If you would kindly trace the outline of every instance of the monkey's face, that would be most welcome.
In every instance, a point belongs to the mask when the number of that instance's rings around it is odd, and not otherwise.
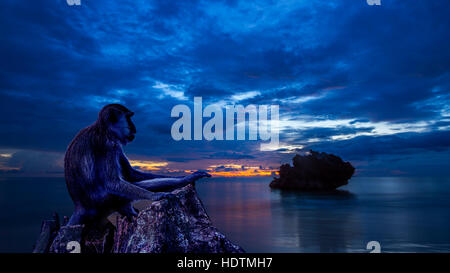
[[[111,124],[111,130],[112,132],[115,136],[122,144],[126,144],[134,140],[136,132],[136,128],[134,124],[131,119],[134,113],[130,112],[126,113],[124,113],[119,116],[117,120],[117,122]]]

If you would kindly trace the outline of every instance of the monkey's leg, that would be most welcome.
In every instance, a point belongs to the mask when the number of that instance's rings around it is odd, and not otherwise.
[[[67,224],[69,226],[84,224],[86,221],[87,220],[92,218],[96,215],[96,211],[92,209],[88,210],[87,210],[83,208],[75,208],[75,209]]]
[[[118,211],[122,216],[126,216],[129,221],[131,221],[133,216],[137,216],[138,214],[138,212],[133,207],[131,202],[128,203],[121,207]]]
[[[134,185],[136,185],[147,190],[154,192],[168,192],[178,188],[183,187],[191,183],[191,181],[181,178],[154,178],[156,179],[146,180],[134,183]]]
[[[158,193],[152,192],[140,187],[122,180],[115,182],[111,182],[107,185],[107,189],[109,193],[114,194],[123,198],[127,199],[131,201],[140,200],[144,200],[144,199],[148,200],[157,201],[167,196],[167,194],[163,193]]]
[[[211,175],[205,172],[200,172],[200,171],[191,174],[187,176],[180,178],[157,178],[149,180],[146,180],[134,183],[134,185],[141,187],[150,191],[157,192],[165,192],[174,190],[185,186],[196,181],[197,180],[203,177],[210,177]]]

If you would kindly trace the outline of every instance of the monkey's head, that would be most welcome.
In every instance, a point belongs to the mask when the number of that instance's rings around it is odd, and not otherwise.
[[[130,118],[135,114],[125,107],[119,104],[109,104],[102,108],[102,109],[99,113],[98,121],[107,132],[106,133],[115,140],[120,142],[122,144],[126,144],[134,140],[136,132],[136,128],[134,124]]]

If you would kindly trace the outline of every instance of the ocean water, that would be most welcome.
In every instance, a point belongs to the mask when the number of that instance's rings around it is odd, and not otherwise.
[[[219,178],[203,179],[197,183],[197,190],[215,226],[231,240],[240,245],[248,252],[369,252],[366,247],[369,241],[379,241],[382,252],[450,252],[450,178],[423,178],[391,177],[375,178],[353,177],[348,185],[333,193],[322,194],[291,192],[272,190],[268,187],[271,177],[261,178]],[[72,203],[66,189],[64,178],[0,178],[0,252],[30,252],[40,230],[41,219],[50,218],[53,212],[57,212],[61,215],[71,215]]]

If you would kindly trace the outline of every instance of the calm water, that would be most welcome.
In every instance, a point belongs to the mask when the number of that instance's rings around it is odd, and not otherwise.
[[[366,178],[356,177],[351,180],[349,186],[341,187],[342,191],[335,194],[312,194],[285,192],[268,188],[269,178],[214,178],[197,182],[197,189],[214,224],[233,241],[239,244],[248,252],[366,252],[366,243],[374,240],[380,242],[382,251],[395,252],[450,252],[450,178]],[[50,218],[53,211],[57,211],[61,215],[71,215],[72,203],[66,191],[64,180],[60,178],[17,178],[0,180],[0,252],[30,252],[40,229],[41,219]]]

